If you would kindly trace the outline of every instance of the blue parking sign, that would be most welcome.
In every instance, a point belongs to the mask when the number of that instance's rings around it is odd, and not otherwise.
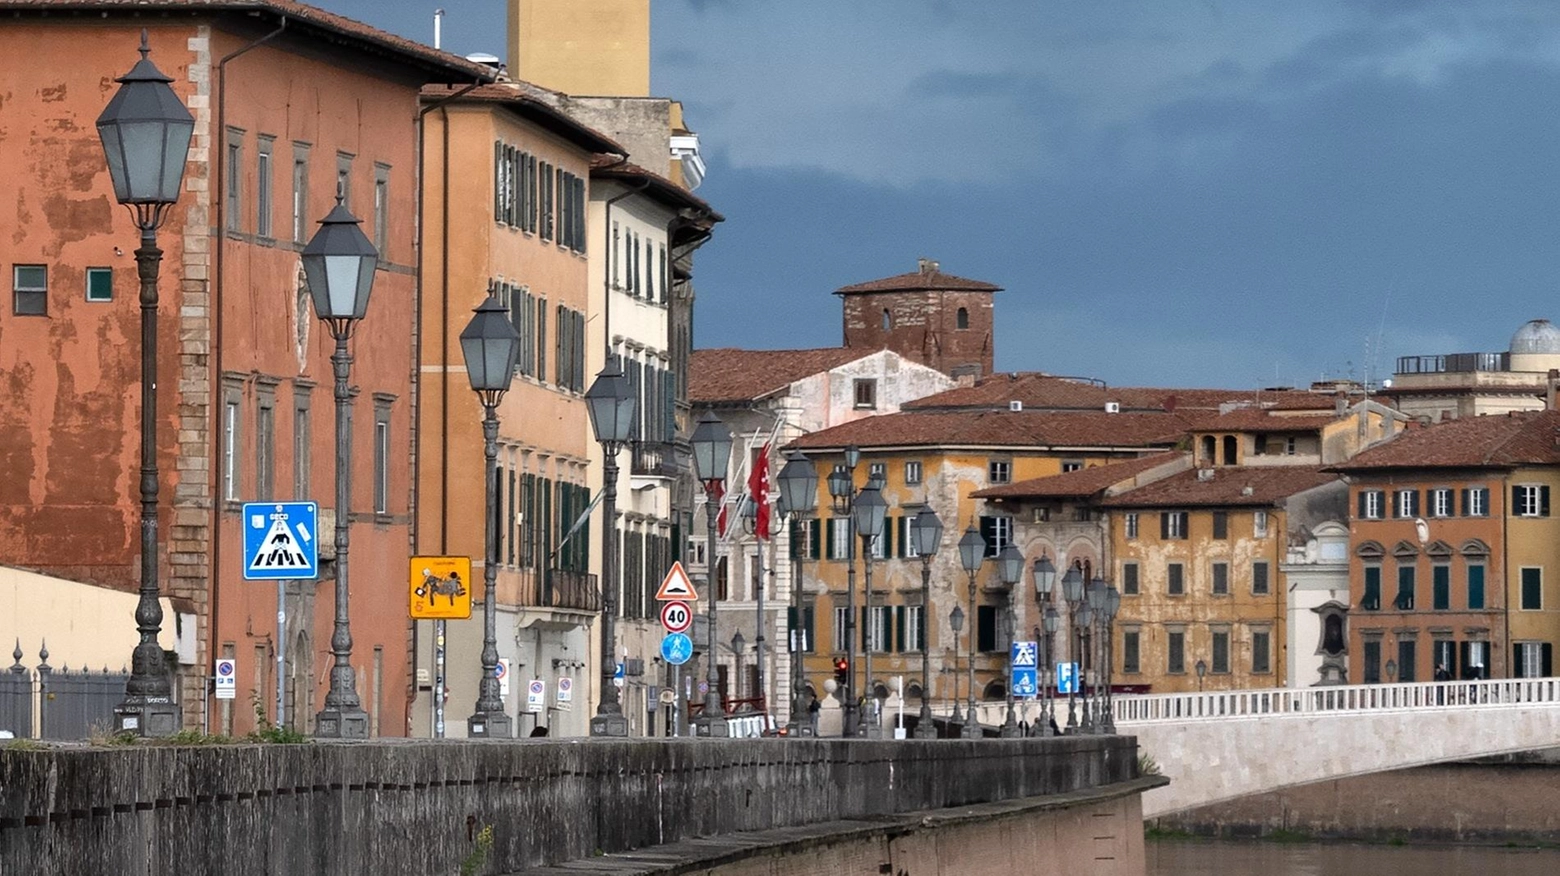
[[[1058,663],[1056,667],[1057,693],[1062,694],[1071,694],[1079,692],[1079,668],[1077,663],[1070,662],[1068,663]]]

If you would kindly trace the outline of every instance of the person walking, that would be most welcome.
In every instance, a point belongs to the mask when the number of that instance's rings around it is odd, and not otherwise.
[[[1433,680],[1438,683],[1447,682],[1451,681],[1452,677],[1444,662],[1442,663],[1437,663],[1433,676]],[[1437,705],[1445,705],[1445,687],[1437,687],[1436,693]]]

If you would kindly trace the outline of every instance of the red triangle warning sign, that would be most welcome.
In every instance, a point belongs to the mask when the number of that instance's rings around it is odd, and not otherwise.
[[[675,561],[663,580],[654,598],[661,601],[680,601],[693,602],[697,601],[696,592],[680,561]]]

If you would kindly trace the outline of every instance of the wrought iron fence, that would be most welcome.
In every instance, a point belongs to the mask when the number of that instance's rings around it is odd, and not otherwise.
[[[110,725],[114,707],[124,699],[129,673],[124,671],[54,668],[48,664],[49,653],[46,644],[40,648],[38,666],[29,668],[22,663],[23,652],[18,641],[12,653],[13,665],[0,674],[0,731],[6,731],[18,738],[36,738],[50,740],[80,740]]]

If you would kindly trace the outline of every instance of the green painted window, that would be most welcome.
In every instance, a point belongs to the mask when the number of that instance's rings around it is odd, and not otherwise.
[[[1542,569],[1529,567],[1521,569],[1521,609],[1526,610],[1538,610],[1542,608]]]
[[[90,302],[107,302],[113,300],[112,269],[107,267],[88,267],[86,271],[86,300]]]
[[[1433,599],[1433,610],[1450,610],[1450,566],[1437,564],[1432,569]]]
[[[1485,605],[1485,566],[1481,563],[1469,563],[1467,571],[1467,581],[1468,609],[1483,609]]]

